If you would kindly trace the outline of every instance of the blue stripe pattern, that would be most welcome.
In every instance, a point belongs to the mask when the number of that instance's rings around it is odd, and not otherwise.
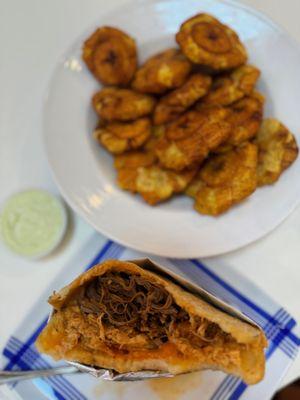
[[[271,326],[272,328],[270,339],[272,339],[277,335],[278,331],[281,331],[285,338],[284,345],[282,343],[281,348],[288,356],[295,357],[299,344],[299,339],[289,331],[296,325],[296,321],[283,309],[278,310],[275,315],[271,315],[241,293],[218,276],[207,267],[197,260],[187,260],[185,261],[171,260],[173,264],[181,267],[185,265],[190,267],[191,264],[197,267],[203,274],[201,274],[201,282],[204,288],[207,287],[211,293],[215,294],[219,297],[224,299],[231,304],[234,304],[241,309],[249,317],[258,323],[260,326],[265,327]],[[288,323],[284,324],[285,318],[289,319]]]
[[[38,327],[25,343],[20,342],[17,338],[11,337],[3,351],[3,355],[11,361],[6,365],[5,370],[19,369],[23,370],[48,368],[52,366],[45,361],[33,346],[35,341],[47,322],[48,316],[38,326]],[[87,398],[79,392],[68,380],[61,376],[55,376],[47,378],[42,378],[53,388],[56,398],[60,400],[84,400]],[[109,240],[84,270],[88,270],[96,264],[101,262],[107,259],[120,257],[125,248]]]
[[[296,324],[295,320],[281,307],[274,315],[270,315],[267,311],[263,309],[222,279],[198,260],[169,260],[175,265],[183,267],[185,266],[197,268],[197,279],[201,273],[201,284],[213,294],[238,307],[248,316],[262,326],[269,341],[269,346],[266,352],[267,361],[278,347],[286,356],[292,359],[295,358],[300,344],[300,340],[291,330]],[[47,322],[47,317],[39,325],[35,331],[24,344],[13,335],[9,340],[3,352],[9,361],[5,369],[7,370],[18,369],[34,369],[49,368],[50,364],[42,357],[34,347],[34,343],[37,337]],[[211,398],[211,400],[237,400],[247,388],[247,385],[239,378],[232,376],[227,376],[221,383]],[[43,379],[52,387],[53,392],[57,399],[62,400],[83,400],[87,398],[65,378],[61,376],[55,376]],[[113,258],[118,259],[126,248],[111,241],[107,241],[100,251],[88,265],[85,270],[104,260]]]
[[[238,399],[245,390],[247,386],[242,380],[233,376],[227,376],[215,392],[211,398],[211,400],[223,400],[228,399],[228,395],[231,393],[230,400]],[[263,328],[266,335],[269,341],[269,346],[266,352],[266,359],[268,360],[274,351],[278,346],[280,338],[284,337],[280,331],[274,339],[274,326],[269,322],[268,322]],[[290,316],[284,309],[280,308],[274,315],[273,318],[279,321],[280,325],[281,325],[287,322],[287,319],[290,320]],[[289,358],[294,358],[297,353],[297,346],[296,348],[294,356]]]
[[[86,397],[82,394],[72,385],[71,385],[67,379],[61,376],[54,376],[52,377],[45,378],[46,382],[51,385],[55,392],[59,394],[60,398],[68,400],[86,400]],[[37,351],[31,348],[28,348],[21,358],[18,359],[17,364],[20,369],[38,369],[51,368],[51,365],[42,358]],[[22,343],[15,338],[11,338],[9,345],[4,351],[4,355],[10,357],[16,349],[19,349]]]

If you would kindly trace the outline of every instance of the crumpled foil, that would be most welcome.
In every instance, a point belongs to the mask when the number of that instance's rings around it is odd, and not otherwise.
[[[166,377],[170,378],[175,376],[174,375],[166,372],[146,370],[142,371],[135,372],[119,373],[113,370],[109,369],[105,369],[97,368],[85,365],[77,362],[67,361],[67,363],[77,368],[80,372],[88,373],[95,377],[103,380],[112,381],[119,381],[123,382],[132,381],[139,381],[149,379]]]

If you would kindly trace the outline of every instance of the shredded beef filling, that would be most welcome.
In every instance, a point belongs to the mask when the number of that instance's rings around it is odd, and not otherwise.
[[[171,294],[158,284],[150,282],[141,276],[124,273],[109,272],[99,277],[80,289],[75,300],[81,312],[83,318],[94,321],[98,324],[101,335],[107,345],[112,344],[120,348],[133,347],[132,338],[136,345],[145,348],[156,348],[174,338],[188,339],[194,347],[202,347],[221,338],[225,341],[227,335],[215,324],[203,318],[191,318],[188,313],[176,304]],[[125,336],[125,344],[120,338]]]

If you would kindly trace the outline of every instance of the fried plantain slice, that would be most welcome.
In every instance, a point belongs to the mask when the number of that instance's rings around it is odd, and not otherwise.
[[[153,153],[144,151],[133,151],[120,155],[115,156],[114,163],[114,165],[117,170],[124,169],[136,169],[139,167],[147,167],[152,165],[155,163],[156,159],[155,155]]]
[[[131,191],[129,192],[135,193],[137,192],[136,185],[137,173],[137,169],[129,168],[122,168],[117,170],[117,183],[120,188],[124,190]]]
[[[202,185],[197,193],[195,202],[194,206],[195,210],[201,214],[217,216],[228,210],[233,204],[232,196],[232,192],[230,187],[221,187],[211,188],[201,182]]]
[[[174,120],[177,116],[181,114],[185,111],[191,106],[200,98],[207,94],[209,89],[211,85],[212,80],[210,76],[198,73],[195,73],[179,88],[162,97],[156,106],[153,117],[154,124],[157,125],[165,123]]]
[[[126,139],[121,139],[117,137],[110,132],[101,127],[97,127],[94,131],[93,134],[93,138],[106,149],[111,153],[114,154],[121,154],[127,150],[128,150],[128,140]]]
[[[296,159],[298,155],[298,148],[296,140],[292,133],[279,121],[272,118],[264,120],[259,130],[255,141],[258,147],[258,166],[257,170],[258,184],[260,186],[271,184],[277,181],[284,170],[288,168]]]
[[[176,141],[171,141],[164,137],[159,140],[156,144],[155,149],[155,153],[159,160],[160,165],[166,168],[176,171],[180,171],[189,168],[195,167],[203,161],[207,155],[207,148],[202,137],[198,133],[194,133],[187,138]]]
[[[148,95],[138,93],[132,90],[109,87],[110,88],[105,88],[95,94],[92,99],[93,107],[100,117],[108,121],[127,121],[137,119],[151,113],[155,105],[155,99]]]
[[[118,185],[123,189],[139,193],[148,204],[153,205],[166,200],[172,196],[173,194],[182,192],[192,180],[196,172],[195,170],[189,170],[178,173],[172,171],[164,170],[160,167],[156,165],[150,166],[141,166],[136,169],[132,168],[124,168],[118,170]]]
[[[252,94],[232,104],[230,108],[231,112],[227,119],[227,120],[232,126],[232,132],[227,142],[229,144],[233,145],[237,145],[254,137],[258,131],[263,119],[263,114],[264,98],[259,94]]]
[[[101,144],[110,152],[114,154],[120,154],[124,152],[132,149],[136,149],[142,146],[147,140],[151,134],[151,126],[150,119],[146,118],[142,118],[132,122],[115,122],[104,124],[100,123],[94,132],[94,138]]]
[[[84,43],[82,57],[89,69],[100,82],[107,85],[125,85],[130,82],[137,68],[137,54],[135,41],[125,33],[118,29],[109,26],[105,26],[97,29]]]
[[[230,113],[227,118],[227,121],[232,125],[232,131],[227,141],[213,151],[216,153],[223,153],[229,151],[233,147],[253,138],[257,133],[262,122],[263,114],[264,98],[259,92],[254,92],[248,96],[234,103],[230,107]]]
[[[192,66],[189,60],[177,49],[168,49],[150,58],[137,70],[132,83],[132,87],[136,90],[143,93],[158,94],[166,92],[168,90],[179,87],[184,83],[187,78]]]
[[[230,112],[227,108],[218,106],[216,107],[211,107],[201,110],[192,110],[187,112],[178,118],[174,121],[166,125],[166,135],[168,139],[173,140],[177,140],[187,138],[196,131],[200,130],[201,127],[210,126],[214,126],[215,123],[224,122],[228,116]],[[227,123],[224,124],[228,127]]]
[[[146,142],[143,147],[143,149],[147,152],[149,152],[155,154],[155,148],[158,142],[165,134],[165,125],[155,125],[157,126],[152,126],[151,132],[151,136],[150,137]]]
[[[231,131],[231,126],[225,119],[229,112],[226,108],[218,107],[210,107],[209,109],[201,112],[194,111],[190,111],[184,114],[176,120],[167,125],[165,135],[156,143],[155,150],[161,165],[167,168],[178,171],[201,164],[210,152],[219,146],[228,139]]]
[[[237,34],[232,29],[225,25],[215,18],[208,14],[201,13],[189,19],[182,24],[179,31],[176,35],[176,40],[182,51],[193,63],[203,65],[211,68],[217,71],[222,71],[243,65],[247,59],[247,53]]]
[[[204,184],[200,178],[199,175],[199,173],[197,173],[193,180],[190,183],[185,190],[185,194],[195,199],[198,192],[204,185]]]
[[[146,131],[148,139],[151,133],[151,122],[149,118],[140,118],[136,120],[128,122],[113,122],[106,124],[106,129],[112,133],[119,138],[124,139],[133,139],[137,137],[145,134]]]
[[[228,210],[231,206],[240,202],[255,191],[257,184],[256,172],[257,164],[257,146],[251,143],[245,143],[240,147],[223,154],[211,156],[200,170],[195,179],[186,190],[186,194],[192,196],[195,200],[195,208],[199,213],[216,216]]]
[[[213,156],[208,159],[204,166],[200,169],[199,176],[202,181],[211,187],[225,186],[231,183],[236,171],[236,165],[238,161],[237,153],[233,151],[228,151],[230,152],[217,156]]]
[[[260,71],[255,67],[251,65],[245,65],[236,69],[232,72],[228,74],[223,74],[216,77],[212,84],[211,90],[201,101],[207,104],[217,104],[227,106],[241,99],[245,96],[250,94],[253,90],[258,79],[260,75]]]
[[[173,121],[166,125],[165,131],[166,133],[166,137],[170,140],[178,140],[186,138],[190,136],[202,126],[206,119],[206,117],[204,114],[197,111],[191,110],[178,117],[175,121]]]
[[[172,196],[173,194],[182,192],[187,186],[192,179],[195,173],[194,170],[183,171],[179,173],[164,170],[158,166],[152,166],[154,167],[139,168],[138,175],[136,183],[137,191],[149,205],[153,205],[166,200]]]

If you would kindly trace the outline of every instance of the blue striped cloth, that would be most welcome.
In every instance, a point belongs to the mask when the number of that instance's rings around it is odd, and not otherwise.
[[[209,390],[202,390],[205,383],[202,379],[198,389],[201,400],[231,400],[243,398],[251,400],[269,398],[274,392],[279,382],[297,354],[300,342],[296,332],[296,321],[281,307],[251,283],[239,276],[229,268],[219,268],[206,265],[198,260],[180,260],[162,259],[158,257],[150,257],[156,262],[193,281],[223,300],[239,309],[263,328],[269,341],[269,345],[266,351],[267,367],[265,379],[259,384],[249,387],[239,378],[216,372],[207,371],[206,374],[214,374],[209,381],[210,386]],[[19,370],[51,368],[55,363],[51,359],[38,353],[34,346],[34,342],[46,323],[47,319],[46,299],[51,291],[46,293],[42,302],[38,302],[33,312],[23,323],[9,340],[3,351],[3,355],[6,360],[5,370]],[[74,376],[56,376],[17,384],[13,388],[22,396],[25,392],[30,393],[34,385],[46,398],[53,399],[78,400],[99,398],[90,388],[95,384],[95,378],[82,374]],[[112,258],[127,259],[141,258],[145,256],[127,249],[111,241],[103,242],[97,235],[86,248],[87,256],[95,252],[95,248],[101,248],[87,265],[86,270],[106,259]],[[78,256],[76,268],[73,262],[65,268],[63,273],[57,278],[56,289],[70,281],[69,277],[72,273],[72,278],[82,270],[81,258]],[[203,396],[204,392],[209,393],[207,397]],[[147,397],[151,399],[151,391]]]

